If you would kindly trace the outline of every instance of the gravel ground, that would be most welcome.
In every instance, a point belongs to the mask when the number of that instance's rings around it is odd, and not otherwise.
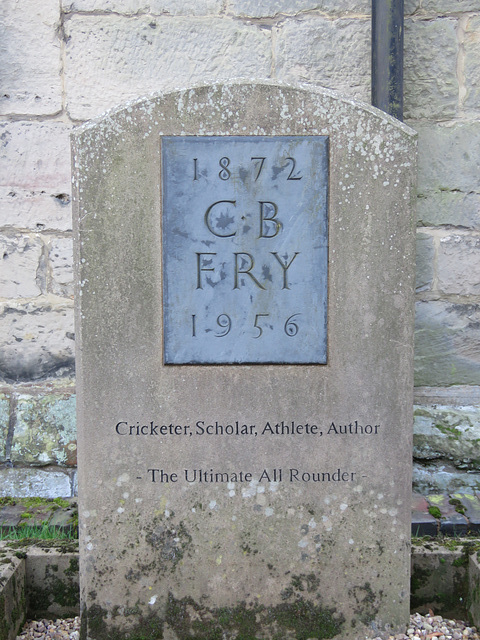
[[[410,615],[410,624],[405,633],[389,637],[389,640],[480,640],[480,636],[477,632],[476,627],[470,626],[466,623],[462,621],[449,619],[445,619],[440,616],[431,615],[423,616],[418,613]],[[375,640],[381,640],[380,638]]]
[[[53,640],[79,640],[80,634],[80,617],[75,618],[57,619],[53,621],[44,619],[36,621],[27,621],[20,635],[17,636],[17,640],[29,640],[33,639],[38,640],[46,639]]]
[[[423,616],[417,613],[410,616],[410,624],[405,634],[390,636],[388,640],[480,640],[480,636],[475,627],[470,627],[464,622],[456,620],[445,619],[440,616],[431,615]],[[25,624],[23,632],[17,636],[17,640],[75,640],[79,640],[80,619],[77,617],[68,619],[29,621]]]

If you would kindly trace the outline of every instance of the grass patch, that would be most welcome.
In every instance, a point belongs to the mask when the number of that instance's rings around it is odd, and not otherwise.
[[[26,498],[0,497],[0,507],[7,506],[14,506],[18,504],[23,506],[25,509],[36,508],[42,508],[42,507],[51,509],[66,508],[71,507],[75,504],[70,501],[63,498],[53,498],[30,497]]]
[[[38,526],[33,526],[23,525],[10,531],[0,531],[0,540],[22,540],[27,539],[50,540],[72,540],[77,538],[77,532],[74,527],[62,528],[48,525]]]

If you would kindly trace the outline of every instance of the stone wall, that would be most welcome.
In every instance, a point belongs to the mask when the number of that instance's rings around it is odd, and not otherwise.
[[[2,248],[0,272],[0,494],[68,496],[75,492],[74,347],[69,133],[73,127],[128,99],[159,91],[234,78],[271,79],[292,84],[309,83],[325,86],[368,102],[370,91],[370,0],[80,0],[3,0],[0,6],[0,241]],[[405,121],[419,132],[419,157],[415,446],[415,485],[422,492],[480,485],[479,454],[480,428],[480,178],[480,0],[405,0]]]

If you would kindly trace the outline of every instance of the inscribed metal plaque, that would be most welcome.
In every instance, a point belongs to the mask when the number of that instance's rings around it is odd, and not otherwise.
[[[326,363],[328,226],[327,213],[328,179],[328,136],[293,136],[175,137],[162,137],[164,360],[166,364],[289,363]]]

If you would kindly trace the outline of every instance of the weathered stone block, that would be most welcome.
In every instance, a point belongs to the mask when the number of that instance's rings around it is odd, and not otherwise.
[[[221,12],[223,5],[222,0],[61,0],[62,7],[65,12],[78,12],[76,11],[89,12],[98,11],[107,13],[112,12],[127,15],[147,13],[151,15],[160,15],[164,14],[177,15],[199,16],[208,15],[215,15]]]
[[[414,404],[421,406],[426,405],[431,405],[435,404],[449,406],[475,406],[480,405],[480,386],[468,385],[454,385],[456,386],[442,387],[437,386],[427,387],[414,387]]]
[[[441,238],[439,248],[437,269],[438,281],[438,289],[445,294],[470,295],[478,295],[480,291],[480,237],[476,236],[457,233]]]
[[[46,0],[39,3],[35,0],[26,0],[20,3],[13,0],[2,0],[0,7],[0,23],[2,27],[0,38],[0,56],[2,60],[0,114],[32,114],[39,115],[56,113],[62,109],[61,66],[61,49],[58,34],[58,25],[60,18],[59,3],[55,0]]]
[[[468,571],[469,577],[469,591],[470,599],[469,612],[475,625],[480,626],[480,564],[478,556],[475,553],[469,556],[469,567]]]
[[[20,632],[26,616],[26,583],[25,579],[26,573],[26,564],[24,559],[20,559],[13,553],[7,551],[3,545],[0,548],[3,560],[8,555],[8,561],[0,564],[0,629],[2,640],[15,640]]]
[[[428,502],[422,494],[413,493],[412,498],[412,536],[421,537],[419,536],[429,535],[436,536],[438,532],[438,525],[437,521],[428,511]]]
[[[417,244],[416,263],[416,290],[420,292],[431,289],[434,275],[434,252],[435,254],[433,236],[423,233],[417,232],[416,240]]]
[[[72,239],[68,237],[62,237],[60,238],[52,238],[49,242],[49,258],[51,273],[51,292],[60,296],[73,297],[73,252]]]
[[[422,0],[421,4],[422,10],[430,12],[447,13],[471,11],[476,11],[480,9],[480,0],[474,0]]]
[[[450,124],[435,124],[409,123],[418,131],[419,140],[418,193],[423,194],[454,191],[459,191],[465,193],[480,192],[480,155],[478,151],[480,147],[480,121],[467,121]]]
[[[450,117],[455,114],[458,97],[458,84],[456,72],[456,60],[458,49],[456,34],[456,19],[443,19],[421,21],[409,19],[405,21],[405,58],[404,81],[405,94],[404,103],[405,118],[431,118]]]
[[[29,547],[26,565],[26,592],[29,606],[28,610],[29,616],[35,619],[58,617],[73,617],[79,614],[79,600],[78,551],[66,552],[62,548],[60,552],[56,549],[43,549],[35,547]],[[76,544],[73,542],[72,547]]]
[[[70,193],[70,160],[69,137],[71,126],[61,122],[33,122],[14,121],[0,123],[0,185],[4,186],[28,189],[36,192],[47,189],[55,189],[59,193]]]
[[[22,519],[23,508],[21,512],[19,506],[16,502],[15,504],[11,505],[7,505],[1,509],[0,516],[0,526],[2,531],[9,530],[15,527],[19,526]]]
[[[465,59],[464,66],[466,95],[464,101],[464,106],[468,109],[478,110],[480,107],[480,16],[475,16],[468,21],[464,41]]]
[[[304,82],[315,83],[363,100],[368,100],[370,93],[370,38],[371,28],[369,19],[348,19],[330,20],[318,16],[292,20],[288,20],[279,27],[275,39],[275,64],[277,77],[283,81],[293,83]]]
[[[404,3],[404,15],[408,15],[412,14],[419,9],[421,0],[405,0]]]
[[[371,9],[369,0],[356,0],[352,1],[346,0],[265,0],[261,2],[254,0],[231,0],[228,7],[228,12],[237,15],[244,17],[273,17],[280,14],[285,15],[298,15],[307,11],[311,11],[315,10],[328,13],[347,15],[350,13],[370,14]]]
[[[254,25],[217,18],[160,18],[142,17],[128,18],[113,16],[74,16],[66,24],[67,37],[66,84],[68,111],[72,117],[82,119],[94,116],[120,102],[154,91],[213,80],[217,82],[234,77],[269,77],[271,66],[271,34]]]
[[[443,492],[439,494],[432,494],[427,496],[427,500],[431,506],[437,509],[440,513],[440,533],[444,535],[455,536],[461,536],[466,534],[468,527],[468,520],[464,515],[456,510],[456,505],[452,504],[448,495]]]
[[[460,384],[480,385],[480,337],[478,329],[480,318],[480,304],[458,304],[441,301],[419,301],[416,306],[415,363],[416,386],[426,386]]]
[[[469,522],[469,531],[480,531],[480,496],[478,496],[473,492],[464,492],[451,493],[451,498],[459,509],[459,510],[463,512]]]
[[[36,394],[20,394],[17,401],[15,426],[10,459],[15,463],[39,465],[54,464],[70,466],[76,465],[76,430],[75,397],[70,390],[57,389],[53,392]]]
[[[1,296],[5,298],[25,298],[38,296],[43,292],[41,280],[38,273],[43,252],[43,243],[38,237],[23,235],[0,235],[0,250],[2,258],[0,262],[0,286]]]
[[[443,461],[426,463],[422,461],[421,465],[414,461],[413,470],[413,487],[415,491],[425,494],[434,492],[445,493],[454,491],[471,490],[477,491],[480,490],[480,473],[471,474],[457,469],[452,465],[447,464]]]
[[[414,406],[414,458],[427,460],[443,459],[448,460],[459,469],[468,470],[477,470],[480,459],[479,443],[480,439],[480,408],[473,406],[461,406],[463,407],[433,405],[429,406],[418,406]]]
[[[10,395],[0,390],[0,462],[5,461],[6,457],[6,449],[8,432],[10,415]]]
[[[2,468],[0,471],[0,496],[57,498],[55,497],[72,497],[71,478],[69,472],[59,470],[58,468],[50,469],[20,468]]]
[[[417,202],[417,219],[419,223],[424,226],[453,225],[474,229],[480,229],[480,193],[464,193],[457,191],[438,191],[436,192],[430,192],[419,195]]]
[[[0,186],[0,208],[2,212],[2,225],[19,229],[68,231],[72,230],[70,193],[50,189],[35,191],[21,188]]]
[[[69,303],[58,304],[57,300],[43,298],[33,303],[15,305],[4,303],[0,308],[0,376],[12,380],[30,380],[54,374],[63,368],[72,369],[74,361],[74,343],[73,310]]]
[[[412,581],[411,604],[413,610],[427,603],[434,609],[435,614],[447,616],[449,608],[456,605],[460,606],[468,599],[467,576],[466,564],[461,562],[463,550],[460,546],[454,550],[437,545],[428,544],[424,547],[416,547],[412,559]],[[431,634],[431,639],[440,637]],[[430,635],[427,630],[424,636]]]

